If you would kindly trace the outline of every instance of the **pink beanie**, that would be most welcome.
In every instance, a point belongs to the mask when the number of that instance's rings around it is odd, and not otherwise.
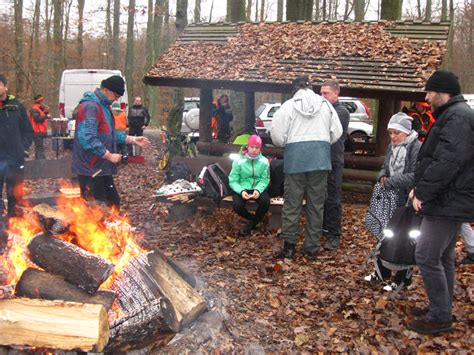
[[[248,140],[248,144],[247,145],[248,147],[253,146],[257,146],[259,148],[263,147],[262,146],[262,142],[261,138],[257,135],[251,135]]]

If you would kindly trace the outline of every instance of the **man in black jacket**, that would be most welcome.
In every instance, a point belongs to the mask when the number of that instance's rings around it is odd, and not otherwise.
[[[143,136],[143,131],[145,127],[149,125],[150,120],[150,116],[147,108],[142,105],[142,100],[140,96],[135,97],[133,106],[129,108],[128,118],[129,132],[129,136]]]
[[[2,194],[4,184],[6,184],[7,197],[8,203],[8,216],[15,216],[17,213],[16,207],[17,203],[22,197],[22,184],[24,172],[24,158],[28,151],[33,139],[33,131],[25,107],[12,95],[8,95],[7,81],[4,75],[0,74],[0,217],[5,209]]]
[[[326,241],[324,248],[329,250],[333,250],[339,247],[341,235],[341,223],[342,209],[341,205],[342,193],[342,171],[344,163],[344,159],[345,141],[347,134],[348,127],[350,119],[350,113],[339,101],[340,88],[338,82],[332,80],[323,83],[320,91],[321,95],[332,104],[339,118],[343,129],[343,133],[337,142],[331,145],[331,162],[332,170],[328,176],[327,183],[327,195],[324,206],[323,231],[326,237]]]
[[[415,187],[410,194],[413,199],[413,207],[423,215],[415,256],[423,278],[424,285],[429,301],[429,306],[422,309],[414,309],[413,314],[421,317],[409,323],[408,328],[422,334],[436,334],[452,330],[452,303],[453,295],[455,244],[461,222],[470,222],[474,220],[474,111],[466,104],[461,92],[457,76],[450,72],[438,70],[428,80],[425,87],[427,100],[433,108],[436,121],[419,151],[415,173]]]

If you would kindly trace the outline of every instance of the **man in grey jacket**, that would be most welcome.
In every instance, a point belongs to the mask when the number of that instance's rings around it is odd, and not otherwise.
[[[331,144],[337,141],[342,133],[342,127],[336,112],[331,104],[313,91],[309,82],[309,78],[305,76],[293,80],[294,97],[285,102],[275,114],[271,131],[272,142],[277,146],[284,147],[284,170],[285,174],[284,195],[284,202],[282,214],[282,236],[284,240],[284,247],[279,257],[293,259],[295,254],[295,246],[299,237],[299,221],[304,198],[306,202],[306,215],[305,238],[303,248],[304,253],[310,257],[315,257],[319,250],[322,231],[323,211],[326,194],[328,173],[331,169]]]

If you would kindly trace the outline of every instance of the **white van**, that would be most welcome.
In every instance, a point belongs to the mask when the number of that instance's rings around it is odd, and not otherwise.
[[[63,71],[59,91],[59,110],[61,118],[69,118],[68,130],[70,135],[74,135],[74,131],[75,123],[72,119],[72,114],[74,109],[78,104],[84,93],[88,91],[93,91],[100,86],[101,81],[113,75],[123,76],[122,75],[120,70],[98,69],[72,69]],[[124,94],[119,100],[122,109],[127,113],[128,111],[128,101],[127,88],[125,83],[125,90]]]

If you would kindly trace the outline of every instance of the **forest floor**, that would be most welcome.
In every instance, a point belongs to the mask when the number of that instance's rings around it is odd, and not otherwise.
[[[474,265],[456,268],[456,279],[453,307],[455,331],[437,337],[420,335],[407,329],[406,324],[411,319],[410,310],[413,306],[425,306],[427,301],[419,271],[415,271],[412,285],[395,296],[382,290],[382,285],[366,283],[362,278],[372,271],[372,265],[366,266],[367,256],[375,245],[375,240],[365,229],[364,218],[368,203],[368,195],[343,193],[343,236],[340,248],[334,251],[322,250],[314,260],[303,257],[301,251],[301,240],[297,247],[297,257],[292,261],[278,263],[276,256],[282,246],[278,233],[263,226],[254,231],[251,236],[240,237],[239,230],[245,222],[228,209],[201,208],[191,220],[167,223],[167,206],[156,202],[154,193],[164,181],[163,173],[159,171],[153,157],[153,150],[147,149],[145,165],[131,164],[120,167],[116,182],[122,201],[121,210],[129,216],[132,225],[144,234],[140,244],[147,249],[159,249],[169,256],[184,263],[198,278],[197,290],[207,299],[209,312],[182,334],[178,334],[165,348],[152,350],[159,352],[297,352],[336,351],[408,353],[421,352],[471,352],[474,348]],[[59,189],[59,180],[26,181],[26,190],[31,193]],[[455,248],[457,264],[466,253],[460,240]]]

